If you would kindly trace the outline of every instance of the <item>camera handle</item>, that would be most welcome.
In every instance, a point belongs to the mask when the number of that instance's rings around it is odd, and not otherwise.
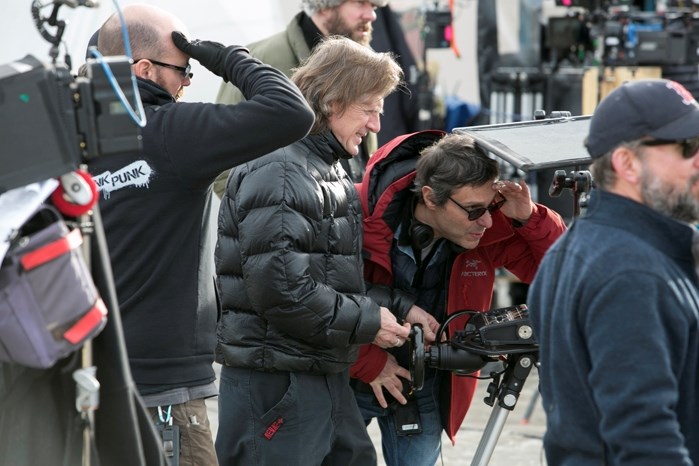
[[[565,170],[556,170],[549,190],[549,197],[558,197],[564,189],[572,189],[574,198],[574,217],[580,216],[580,206],[586,202],[588,193],[593,186],[594,188],[594,181],[589,171],[573,171],[568,175]]]
[[[484,399],[485,404],[494,406],[470,466],[486,466],[489,462],[510,411],[514,409],[525,381],[536,362],[536,353],[519,353],[507,356],[508,363],[503,376],[494,376],[487,389],[489,396]]]

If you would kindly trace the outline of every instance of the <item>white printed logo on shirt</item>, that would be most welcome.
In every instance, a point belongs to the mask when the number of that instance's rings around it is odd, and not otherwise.
[[[482,261],[474,259],[466,260],[464,265],[466,269],[475,269],[473,270],[461,270],[461,277],[484,277],[488,276],[487,270],[477,270],[480,268]]]
[[[104,199],[109,199],[113,191],[128,187],[147,187],[153,171],[146,161],[141,160],[134,162],[115,172],[107,171],[93,177],[97,185],[99,191],[103,193]]]

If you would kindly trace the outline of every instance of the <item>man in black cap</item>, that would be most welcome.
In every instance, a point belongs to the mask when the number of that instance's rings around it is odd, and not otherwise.
[[[593,115],[585,144],[593,160],[591,170],[597,188],[592,190],[586,215],[576,220],[569,231],[549,250],[530,289],[528,302],[535,331],[540,343],[540,388],[547,418],[547,431],[544,442],[548,465],[699,465],[699,292],[692,249],[699,213],[699,105],[688,91],[676,82],[658,79],[629,82],[614,90],[601,102]]]

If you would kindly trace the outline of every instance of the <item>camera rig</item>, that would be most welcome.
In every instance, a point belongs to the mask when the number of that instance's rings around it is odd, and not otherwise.
[[[129,101],[139,102],[131,69],[131,60],[127,57],[104,57],[99,60],[87,60],[85,76],[74,77],[70,70],[70,59],[67,53],[64,63],[57,63],[58,49],[66,24],[57,17],[60,6],[94,6],[94,2],[58,0],[53,2],[53,11],[49,17],[41,17],[40,3],[36,0],[32,4],[32,15],[42,37],[51,43],[52,63],[46,64],[31,55],[0,66],[0,122],[0,138],[5,144],[0,159],[3,169],[0,175],[0,193],[36,182],[60,176],[77,169],[80,164],[96,157],[141,149],[140,128],[129,113]],[[47,26],[55,26],[57,31],[53,34],[47,30]]]
[[[493,410],[471,464],[480,466],[488,464],[509,412],[514,409],[525,381],[538,359],[538,345],[529,320],[527,305],[521,304],[492,310],[484,313],[467,310],[458,311],[451,315],[440,327],[435,340],[440,342],[426,349],[422,327],[418,324],[413,325],[409,339],[411,384],[413,389],[420,390],[423,385],[426,366],[441,370],[448,370],[462,376],[476,373],[490,362],[503,361],[505,371],[488,374],[492,380],[487,389],[489,395],[484,400]],[[451,339],[442,341],[442,337],[450,321],[464,317],[469,317],[463,329],[455,332]]]

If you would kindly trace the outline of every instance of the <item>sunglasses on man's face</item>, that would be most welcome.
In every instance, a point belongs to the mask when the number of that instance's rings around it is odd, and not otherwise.
[[[678,145],[680,145],[682,152],[682,157],[686,159],[692,158],[699,150],[699,137],[695,137],[688,139],[675,141],[669,140],[651,140],[641,141],[640,144],[644,146]]]
[[[135,64],[142,60],[148,60],[153,64],[159,66],[171,69],[177,71],[181,74],[183,79],[187,78],[188,79],[193,79],[193,74],[191,71],[191,64],[187,63],[186,67],[171,64],[151,59],[138,59],[134,61],[134,65]]]
[[[457,202],[450,196],[448,199],[450,200],[465,212],[466,212],[470,221],[474,221],[480,218],[487,212],[492,214],[501,208],[507,200],[499,193],[500,199],[496,200],[494,199],[490,205],[486,207],[481,207],[470,209],[465,208]]]

